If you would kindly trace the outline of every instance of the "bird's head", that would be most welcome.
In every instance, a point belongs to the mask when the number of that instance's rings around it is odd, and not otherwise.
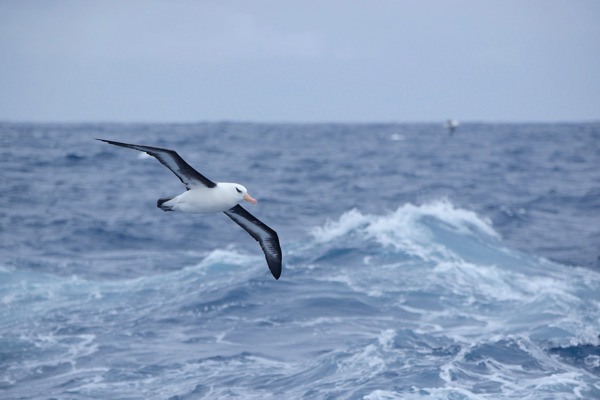
[[[240,197],[240,201],[243,200],[249,202],[254,205],[257,204],[257,200],[252,197],[249,195],[247,190],[243,185],[237,184],[233,184],[232,186],[234,191],[236,192],[236,196]]]

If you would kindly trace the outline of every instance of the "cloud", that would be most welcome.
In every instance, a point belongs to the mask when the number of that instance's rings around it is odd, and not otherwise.
[[[300,1],[240,1],[142,0],[84,2],[73,0],[34,1],[0,2],[0,82],[4,95],[0,100],[0,118],[153,120],[244,119],[275,120],[429,120],[452,115],[462,119],[541,119],[557,115],[572,118],[597,115],[592,104],[599,102],[600,84],[596,72],[600,67],[600,26],[593,20],[600,8],[595,2],[518,1],[484,2],[469,0],[430,2],[407,0],[401,1],[353,2],[330,0],[312,4]]]

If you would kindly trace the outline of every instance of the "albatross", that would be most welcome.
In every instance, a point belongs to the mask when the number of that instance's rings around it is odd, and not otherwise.
[[[187,190],[178,196],[157,199],[157,207],[165,211],[178,211],[203,214],[223,212],[253,237],[260,245],[264,253],[267,264],[275,280],[280,278],[282,266],[282,254],[277,233],[246,210],[239,203],[243,200],[256,205],[256,200],[249,195],[247,190],[242,184],[225,182],[214,182],[201,174],[193,168],[174,150],[148,146],[131,144],[102,139],[96,139],[113,145],[138,150],[152,156],[174,173],[185,186]]]

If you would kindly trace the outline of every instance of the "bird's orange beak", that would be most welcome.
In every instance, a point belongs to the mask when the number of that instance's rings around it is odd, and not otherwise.
[[[257,200],[251,197],[249,194],[245,193],[243,197],[243,199],[255,205],[257,204]]]

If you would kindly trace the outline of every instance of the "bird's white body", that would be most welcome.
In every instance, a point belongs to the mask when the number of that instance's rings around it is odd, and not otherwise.
[[[202,186],[193,188],[163,203],[163,207],[168,207],[170,210],[191,213],[200,213],[204,214],[222,212],[228,210],[238,204],[243,200],[253,202],[254,199],[250,198],[245,187],[239,184],[224,182],[218,182],[215,188],[209,188]]]

